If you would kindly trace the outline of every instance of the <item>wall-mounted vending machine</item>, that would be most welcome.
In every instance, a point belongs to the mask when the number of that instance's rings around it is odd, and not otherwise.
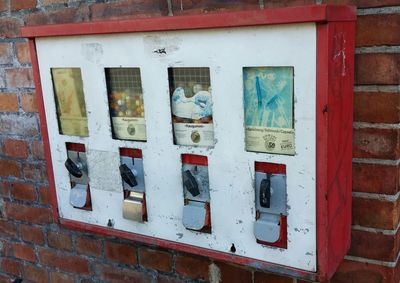
[[[54,213],[61,225],[125,238],[241,264],[309,280],[326,280],[333,274],[349,248],[351,217],[351,189],[352,121],[355,17],[355,8],[346,6],[313,5],[289,8],[144,19],[25,27],[21,33],[29,39],[36,85]]]

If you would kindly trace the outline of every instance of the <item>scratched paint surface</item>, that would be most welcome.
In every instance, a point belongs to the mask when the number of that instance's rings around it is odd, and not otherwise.
[[[110,218],[115,222],[113,228],[229,253],[230,245],[235,244],[236,254],[252,258],[312,271],[316,271],[315,159],[316,28],[314,24],[303,24],[245,28],[92,36],[45,38],[37,38],[37,47],[60,215],[64,218],[105,226]],[[243,66],[290,66],[294,68],[294,122],[296,155],[290,156],[249,152],[245,151],[243,92]],[[212,149],[178,146],[173,144],[167,67],[209,67],[213,92],[213,106],[215,145]],[[287,164],[288,230],[288,250],[257,245],[253,232],[255,218],[254,179],[254,161],[260,161]],[[112,139],[104,67],[140,67],[146,117],[147,142],[123,141]],[[182,213],[184,202],[181,172],[181,156],[184,152],[208,156],[211,206],[212,234],[192,232],[182,226]],[[88,117],[89,137],[85,138],[59,135],[50,72],[51,67],[77,67],[81,68]],[[122,218],[122,185],[118,175],[118,157],[119,147],[142,148],[145,177],[148,223],[137,223]],[[68,174],[63,165],[66,159],[65,142],[85,143],[88,154],[89,176],[91,182],[92,212],[75,209],[68,203],[70,190]]]

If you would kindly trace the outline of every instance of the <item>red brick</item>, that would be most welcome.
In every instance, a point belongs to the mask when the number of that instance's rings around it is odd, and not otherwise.
[[[395,195],[399,191],[400,177],[400,171],[398,166],[375,164],[353,163],[353,191],[360,192],[378,193],[390,195]]]
[[[22,109],[26,112],[38,112],[36,96],[36,94],[26,94],[22,95],[21,103]]]
[[[79,253],[87,255],[92,256],[100,257],[102,252],[102,245],[100,240],[93,239],[86,237],[78,237],[76,240],[76,251]]]
[[[57,24],[88,21],[89,19],[89,10],[87,6],[82,6],[79,8],[65,8],[61,10],[50,12],[44,12],[32,13],[27,15],[25,21],[28,26],[34,25]]]
[[[47,208],[33,207],[26,205],[14,203],[9,203],[9,201],[6,205],[6,213],[8,218],[13,219],[24,221],[36,224],[45,224],[52,223],[53,219],[51,210]]]
[[[49,231],[47,236],[48,238],[48,243],[49,247],[52,247],[56,249],[66,250],[71,251],[72,249],[72,242],[71,235],[62,233],[58,233],[51,231]]]
[[[238,266],[233,265],[220,262],[216,264],[220,270],[220,271],[222,282],[237,283],[248,282],[252,282],[252,275],[251,271],[242,268]]]
[[[280,283],[293,283],[293,279],[290,278],[268,273],[255,272],[254,277],[254,283],[263,283],[267,282]]]
[[[37,0],[10,0],[10,6],[11,10],[15,10],[30,9],[35,8],[37,4]]]
[[[8,258],[4,258],[1,262],[1,266],[0,270],[1,270],[6,273],[12,274],[20,277],[22,273],[22,270],[23,268],[21,263],[13,259]]]
[[[356,121],[378,123],[400,123],[400,93],[386,93],[364,92],[354,94],[354,120]]]
[[[399,220],[400,209],[399,204],[399,200],[394,202],[363,198],[353,197],[353,224],[368,227],[378,228],[385,229],[394,229],[398,226]]]
[[[43,245],[45,241],[44,240],[44,234],[42,230],[40,228],[32,226],[32,225],[21,224],[19,225],[20,231],[20,233],[22,240],[33,243],[37,245]]]
[[[352,232],[352,240],[351,247],[349,253],[351,255],[366,258],[390,262],[395,262],[400,249],[400,230],[394,235],[386,235],[382,233],[377,233],[364,231],[354,230]]]
[[[356,45],[359,46],[391,45],[400,45],[400,14],[382,14],[380,15],[371,15],[361,16],[357,17]]]
[[[38,261],[37,260],[35,252],[32,246],[24,244],[18,243],[14,243],[13,246],[14,255],[15,257],[20,259],[29,261],[34,262]]]
[[[188,278],[204,280],[208,280],[209,268],[209,260],[205,258],[194,257],[190,256],[182,255],[178,255],[176,258],[176,273],[177,273]]]
[[[73,283],[75,282],[74,278],[70,275],[58,272],[51,272],[51,282],[64,283]]]
[[[0,43],[0,64],[11,64],[13,61],[13,54],[12,43]]]
[[[31,265],[26,265],[24,268],[24,279],[38,283],[47,283],[49,279],[46,269],[42,268],[44,267],[39,267]]]
[[[24,158],[25,160],[28,156],[28,144],[26,141],[22,140],[9,139],[5,139],[4,141],[3,139],[3,147],[4,145],[3,153],[8,156],[19,158]]]
[[[16,18],[0,17],[0,38],[12,38],[19,37],[20,35],[21,22],[20,20]]]
[[[51,204],[51,200],[49,188],[47,187],[40,187],[39,190],[39,198],[41,203],[46,204]]]
[[[5,176],[21,177],[21,165],[19,162],[12,160],[8,160],[0,159],[0,176],[2,176],[7,177]]]
[[[394,160],[399,158],[400,149],[399,146],[399,129],[387,129],[365,128],[360,128],[358,129],[354,129],[353,136],[353,156],[360,158],[369,158],[390,159]]]
[[[31,62],[30,57],[29,44],[26,42],[19,42],[21,43],[16,43],[16,49],[17,57],[18,61],[22,64],[30,64]]]
[[[355,76],[355,80],[356,84],[361,85],[379,84],[386,85],[395,85],[399,84],[400,72],[400,54],[394,53],[376,53],[378,54],[370,53],[356,55]]]
[[[387,267],[380,265],[376,265],[368,263],[357,262],[346,260],[344,260],[335,274],[330,283],[346,283],[350,282],[369,283],[382,283],[397,282],[393,280],[393,268]]]
[[[173,15],[187,14],[204,13],[215,11],[239,10],[252,9],[260,9],[259,0],[241,0],[237,1],[233,0],[227,0],[223,1],[215,0],[172,0]],[[274,1],[269,1],[265,4],[269,6],[282,5],[286,5],[281,2],[305,2],[301,0],[297,1],[292,1],[272,0]]]
[[[119,18],[117,19],[131,18],[159,16],[164,16],[168,13],[166,1],[153,0],[143,1],[138,2],[137,0],[127,0],[125,1],[121,1],[118,3],[102,3],[94,4],[90,6],[90,10],[92,14],[92,18],[95,20],[104,19],[108,19]]]
[[[5,70],[6,78],[6,82],[8,87],[16,88],[23,87],[30,87],[30,88],[34,87],[33,75],[32,70],[31,68],[11,68]]]
[[[15,199],[17,199],[29,201],[35,201],[36,199],[36,191],[34,186],[33,185],[17,183],[13,183],[11,186],[12,188],[12,194]]]
[[[17,237],[17,228],[15,224],[9,221],[1,220],[0,221],[0,236],[11,238]]]
[[[152,277],[148,274],[140,271],[136,271],[131,269],[104,265],[99,265],[95,267],[100,275],[100,279],[105,282],[121,283],[130,282],[141,283],[145,283],[152,282]]]
[[[34,159],[43,160],[44,160],[44,151],[43,142],[41,141],[33,141],[31,146],[32,152],[32,156]]]
[[[38,135],[38,122],[36,117],[32,115],[33,116],[28,116],[14,113],[5,115],[2,115],[0,111],[0,134],[9,134],[25,136],[34,136]]]
[[[88,260],[78,256],[71,255],[64,253],[58,252],[54,250],[41,248],[39,251],[39,258],[41,263],[50,267],[57,268],[66,272],[82,274],[89,274],[89,264]]]
[[[172,256],[170,253],[162,251],[145,248],[140,248],[139,253],[139,263],[146,268],[156,269],[160,271],[169,272],[172,270]]]
[[[323,0],[322,2],[325,4],[331,4],[350,5],[354,5],[360,8],[377,7],[392,6],[399,5],[399,0]]]
[[[17,112],[19,108],[18,107],[18,100],[16,94],[8,93],[1,93],[0,96],[0,111],[5,112]]]
[[[121,263],[133,265],[137,263],[136,256],[136,248],[131,245],[127,244],[123,244],[111,242],[106,242],[105,250],[106,252],[106,258],[113,261],[116,261]]]
[[[47,180],[46,168],[44,164],[39,164],[25,163],[24,165],[23,163],[22,171],[25,179],[28,179],[33,181],[44,182]]]

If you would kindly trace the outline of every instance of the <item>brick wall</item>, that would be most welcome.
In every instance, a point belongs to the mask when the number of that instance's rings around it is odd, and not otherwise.
[[[70,0],[0,0],[0,282],[9,282],[17,278],[23,278],[25,282],[193,282],[216,281],[221,277],[223,282],[250,282],[293,283],[297,280],[211,260],[207,258],[157,248],[114,238],[62,229],[52,219],[45,165],[29,55],[26,40],[20,37],[20,26],[27,25],[88,21],[104,19],[161,16],[212,12],[218,10],[231,10],[254,9],[321,3],[350,4],[358,6],[356,73],[354,122],[353,213],[352,244],[349,253],[331,282],[338,283],[350,282],[369,283],[400,282],[399,252],[400,248],[399,222],[400,218],[399,184],[400,58],[400,0],[184,0],[134,0],[122,1],[90,0],[86,1]]]

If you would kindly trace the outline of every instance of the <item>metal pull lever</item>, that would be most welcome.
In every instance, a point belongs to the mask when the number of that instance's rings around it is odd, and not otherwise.
[[[200,192],[196,180],[192,174],[189,170],[185,170],[183,176],[183,184],[184,186],[192,195],[194,197],[200,194]]]
[[[262,180],[260,186],[260,196],[259,202],[260,200],[260,206],[266,208],[270,208],[271,190],[271,185],[270,176],[271,175],[267,174],[267,178]]]
[[[138,184],[136,179],[135,176],[131,170],[126,164],[121,164],[119,168],[121,176],[124,182],[126,182],[129,186],[134,187]]]
[[[69,173],[73,176],[77,178],[81,178],[83,175],[82,170],[83,166],[80,162],[79,164],[75,163],[69,158],[65,161],[65,166]]]

